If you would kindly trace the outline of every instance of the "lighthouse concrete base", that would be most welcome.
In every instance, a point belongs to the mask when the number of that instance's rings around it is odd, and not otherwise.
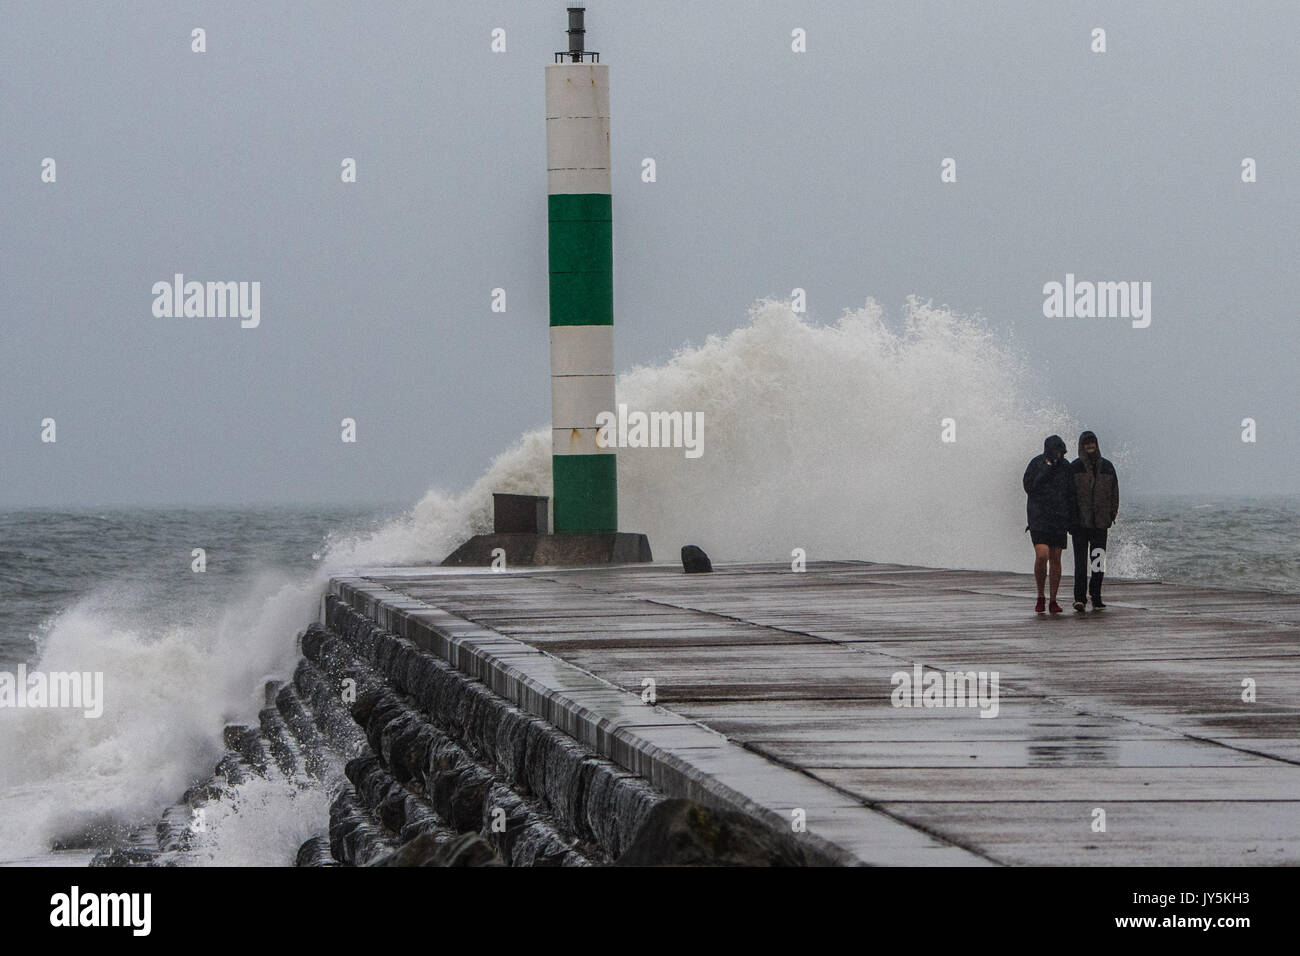
[[[504,550],[504,567],[533,566],[572,566],[652,562],[652,557],[647,535],[639,533],[574,533],[552,534],[509,533],[476,535],[458,548],[442,562],[442,566],[491,567],[496,559],[497,566],[502,566],[501,555],[492,553],[498,549]]]

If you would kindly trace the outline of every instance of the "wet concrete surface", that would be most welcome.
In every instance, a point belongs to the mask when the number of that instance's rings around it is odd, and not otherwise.
[[[1147,581],[1107,580],[1104,612],[1034,615],[1032,579],[1022,575],[828,561],[796,574],[784,565],[715,566],[714,574],[684,575],[676,564],[450,575],[433,568],[360,570],[340,582],[408,617],[436,607],[443,628],[479,642],[475,667],[490,658],[538,670],[531,680],[554,685],[552,697],[587,694],[581,719],[537,689],[538,701],[583,732],[609,707],[622,734],[636,739],[621,756],[640,773],[664,773],[669,763],[692,779],[714,778],[769,811],[773,820],[803,809],[809,831],[850,851],[858,862],[1138,865],[1300,864],[1300,595],[1180,587]],[[895,676],[919,665],[923,673],[998,672],[996,716],[980,717],[980,706],[895,707]],[[646,680],[655,682],[656,707],[639,703]],[[1243,682],[1253,684],[1254,701],[1243,700]]]

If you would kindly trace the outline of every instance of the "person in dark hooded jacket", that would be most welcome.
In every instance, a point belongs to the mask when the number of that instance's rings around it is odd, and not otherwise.
[[[1071,531],[1074,554],[1074,610],[1081,612],[1086,609],[1085,599],[1090,596],[1094,610],[1105,608],[1101,596],[1108,531],[1118,514],[1119,498],[1117,474],[1112,463],[1100,455],[1097,436],[1091,431],[1083,431],[1078,440],[1078,457],[1070,466],[1076,485],[1077,508]]]
[[[1022,483],[1027,495],[1027,525],[1035,550],[1034,570],[1037,589],[1036,613],[1049,609],[1053,614],[1062,612],[1057,600],[1061,572],[1060,555],[1066,544],[1067,531],[1074,525],[1077,508],[1076,498],[1076,483],[1067,460],[1065,442],[1055,434],[1044,440],[1044,453],[1029,461]],[[1045,608],[1044,588],[1050,571],[1050,608]]]

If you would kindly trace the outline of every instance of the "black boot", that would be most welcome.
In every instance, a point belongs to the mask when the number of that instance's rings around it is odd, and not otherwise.
[[[1092,573],[1090,583],[1090,594],[1092,605],[1094,609],[1102,609],[1106,607],[1101,598],[1101,587],[1104,574],[1099,572]]]

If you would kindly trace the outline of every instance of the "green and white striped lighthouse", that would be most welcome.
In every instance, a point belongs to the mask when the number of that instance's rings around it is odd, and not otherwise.
[[[608,67],[599,63],[599,54],[585,51],[584,7],[570,6],[569,13],[569,50],[555,53],[556,63],[546,66],[546,119],[548,186],[549,297],[552,412],[554,533],[617,532],[616,451],[597,446],[597,415],[616,411],[613,358],[612,238]]]
[[[546,119],[548,178],[549,297],[552,419],[553,534],[546,533],[544,497],[497,492],[493,497],[493,533],[477,533],[442,561],[442,565],[467,567],[570,566],[651,562],[653,558],[646,534],[619,532],[615,448],[597,446],[600,415],[616,413],[613,348],[612,245],[609,88],[607,67],[599,64],[599,54],[585,50],[584,7],[569,6],[568,50],[555,53],[555,63],[546,67]]]

